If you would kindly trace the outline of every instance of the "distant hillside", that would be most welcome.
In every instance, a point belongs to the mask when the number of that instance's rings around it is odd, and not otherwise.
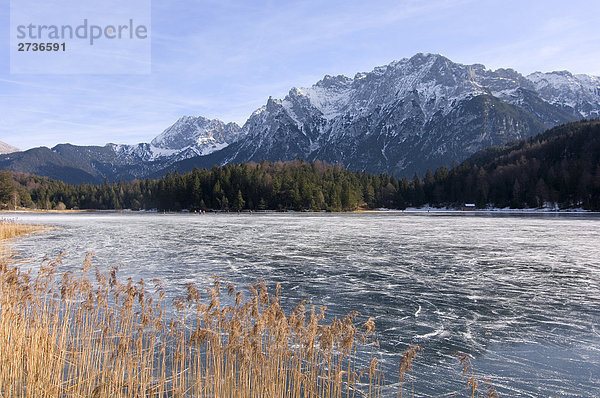
[[[45,147],[40,147],[21,152],[16,152],[0,156],[0,169],[45,176],[72,184],[78,184],[86,182],[98,183],[102,182],[102,178],[95,176],[84,170],[77,164],[65,158],[59,154]]]
[[[528,139],[514,142],[503,146],[491,147],[476,153],[462,164],[450,171],[443,168],[438,169],[435,174],[429,172],[425,177],[423,183],[424,192],[422,202],[428,202],[437,205],[452,203],[474,202],[482,207],[489,204],[499,207],[537,207],[557,205],[561,207],[582,207],[588,209],[600,210],[600,119],[571,123],[550,129],[544,133]]]

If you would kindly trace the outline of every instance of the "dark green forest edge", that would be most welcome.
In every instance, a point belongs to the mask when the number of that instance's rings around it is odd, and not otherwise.
[[[5,208],[20,207],[43,209],[156,209],[160,211],[243,210],[349,211],[361,209],[421,207],[425,205],[436,207],[462,208],[466,203],[474,203],[479,208],[493,207],[504,208],[581,208],[589,210],[600,210],[600,119],[572,123],[554,128],[538,136],[499,147],[492,147],[477,153],[466,161],[449,169],[441,167],[434,171],[428,171],[422,179],[416,174],[413,179],[399,178],[385,174],[377,175],[349,171],[338,165],[330,165],[320,161],[266,162],[228,165],[207,170],[195,170],[184,174],[169,174],[158,180],[147,179],[98,185],[84,184],[76,186],[42,177],[4,171],[0,173],[0,202]]]

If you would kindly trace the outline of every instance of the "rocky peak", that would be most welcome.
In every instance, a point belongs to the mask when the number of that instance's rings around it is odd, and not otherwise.
[[[7,154],[17,152],[21,151],[20,150],[20,149],[3,142],[0,141],[0,154]]]

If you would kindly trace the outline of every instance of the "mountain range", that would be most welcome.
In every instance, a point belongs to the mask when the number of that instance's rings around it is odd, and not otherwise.
[[[202,117],[183,117],[150,142],[134,145],[78,146],[66,144],[0,155],[0,168],[42,175],[73,183],[161,176],[170,171],[184,172],[196,167],[207,168],[217,165],[265,160],[317,159],[342,164],[349,169],[411,177],[416,172],[423,175],[426,170],[462,161],[481,149],[533,136],[553,126],[585,118],[600,117],[600,77],[572,74],[566,71],[544,73],[538,72],[525,76],[511,69],[490,70],[481,64],[463,65],[436,54],[417,54],[351,77],[328,75],[309,88],[292,88],[284,99],[269,98],[264,106],[254,111],[243,126]]]

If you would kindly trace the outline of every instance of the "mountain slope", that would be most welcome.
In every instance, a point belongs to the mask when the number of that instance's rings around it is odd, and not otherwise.
[[[520,158],[530,159],[535,158],[543,160],[547,167],[565,167],[559,163],[564,160],[579,160],[583,162],[589,162],[588,166],[581,168],[586,171],[595,172],[597,166],[600,166],[600,119],[593,119],[560,125],[528,139],[511,142],[502,146],[493,146],[477,152],[466,160],[471,166],[484,167],[489,169],[502,167],[512,163],[517,163]]]
[[[0,169],[4,169],[14,171],[38,175],[60,180],[72,184],[89,183],[101,183],[102,180],[80,168],[77,164],[71,162],[60,155],[45,147],[38,147],[22,152],[18,152],[0,156]]]
[[[448,172],[436,172],[436,178],[425,179],[424,192],[437,193],[420,202],[438,205],[463,203],[476,203],[482,207],[490,204],[497,207],[529,207],[558,206],[562,208],[581,207],[592,210],[600,210],[600,119],[561,125],[529,139],[516,141],[503,146],[491,147],[478,152],[456,168]]]

